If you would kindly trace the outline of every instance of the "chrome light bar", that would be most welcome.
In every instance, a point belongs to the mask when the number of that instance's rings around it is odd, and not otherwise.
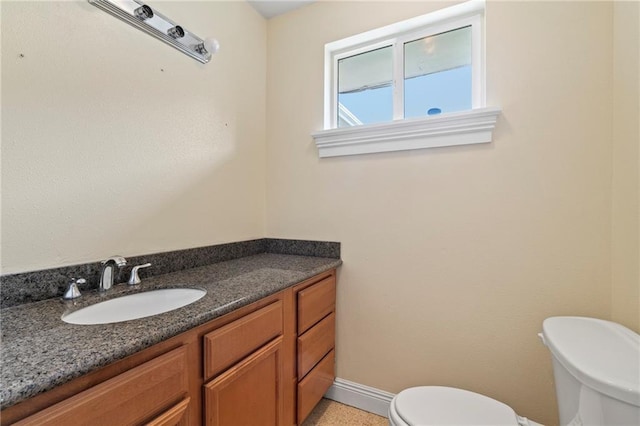
[[[202,63],[208,63],[219,47],[218,41],[210,38],[203,40],[187,30],[151,8],[137,0],[87,0],[93,5],[158,39]]]

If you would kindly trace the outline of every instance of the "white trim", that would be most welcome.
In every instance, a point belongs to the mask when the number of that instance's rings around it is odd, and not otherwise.
[[[404,43],[399,39],[395,39],[393,47],[393,76],[392,80],[393,90],[393,120],[400,120],[404,119],[404,83],[405,79],[404,74]]]
[[[339,378],[336,378],[333,384],[324,396],[329,399],[375,414],[385,417],[387,417],[390,403],[395,395],[391,393],[367,386]]]
[[[327,49],[325,44],[324,75],[324,128],[326,129],[337,126],[337,116],[335,120],[332,116],[337,115],[334,105],[337,105],[337,93],[333,94],[333,88],[337,87],[338,81],[337,63],[332,60],[333,52]]]
[[[436,147],[484,143],[492,142],[492,133],[501,110],[497,108],[478,108],[468,111],[449,113],[421,118],[400,120],[389,123],[375,124],[325,130],[317,132],[312,135],[318,148],[320,157],[329,157],[427,148]]]
[[[472,39],[472,108],[483,108],[486,104],[486,82],[485,78],[486,74],[485,47],[485,30],[483,20],[480,16],[471,17]]]

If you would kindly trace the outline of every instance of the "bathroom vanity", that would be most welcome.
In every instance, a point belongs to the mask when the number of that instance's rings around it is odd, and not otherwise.
[[[38,343],[34,350],[38,355],[18,369],[31,367],[30,371],[15,371],[15,377],[24,376],[28,384],[12,382],[13,388],[2,396],[21,400],[2,409],[0,424],[41,425],[77,424],[226,425],[300,425],[334,381],[336,270],[340,260],[307,257],[264,254],[149,279],[148,285],[155,288],[174,286],[176,281],[205,288],[208,295],[189,306],[153,317],[123,323],[85,326],[55,323],[58,330],[48,332],[74,335],[73,340],[57,342],[50,350],[53,341],[32,336],[25,340],[3,330],[3,354],[5,365],[29,351],[26,345]],[[54,315],[58,321],[62,311],[70,309],[58,300],[41,302],[41,316]],[[3,312],[3,322],[19,321],[29,307],[15,307]],[[31,328],[47,327],[41,319],[32,321]],[[84,365],[82,357],[88,353],[97,354]],[[39,358],[46,364],[48,356],[51,366],[34,364]],[[62,376],[64,383],[56,384],[56,376]],[[37,386],[49,386],[47,391],[39,391]],[[9,380],[3,371],[3,383]],[[106,350],[109,356],[99,355]]]

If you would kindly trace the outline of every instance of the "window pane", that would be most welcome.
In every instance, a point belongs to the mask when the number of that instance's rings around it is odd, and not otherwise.
[[[342,127],[388,121],[393,119],[393,93],[392,89],[393,67],[393,57],[392,46],[389,46],[338,60],[338,127]]]
[[[433,114],[471,109],[472,105],[471,43],[472,39],[471,27],[469,26],[409,42],[404,44],[404,52],[405,56],[404,67],[405,78],[404,87],[405,118],[420,117]]]

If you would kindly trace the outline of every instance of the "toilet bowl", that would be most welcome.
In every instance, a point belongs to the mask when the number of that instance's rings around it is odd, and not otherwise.
[[[552,317],[543,321],[543,332],[539,335],[551,353],[561,425],[566,426],[589,425],[595,426],[624,425],[640,425],[640,335],[616,323],[593,318],[575,317]],[[460,389],[437,386],[423,386],[403,390],[392,399],[389,409],[389,421],[392,426],[464,425],[523,426],[534,426],[539,424],[518,415],[508,405],[483,395]]]
[[[391,426],[404,426],[449,425],[453,426],[470,425],[517,426],[534,426],[539,424],[517,415],[512,408],[501,402],[480,394],[461,389],[437,386],[421,386],[403,390],[392,399],[389,410],[389,421]]]

